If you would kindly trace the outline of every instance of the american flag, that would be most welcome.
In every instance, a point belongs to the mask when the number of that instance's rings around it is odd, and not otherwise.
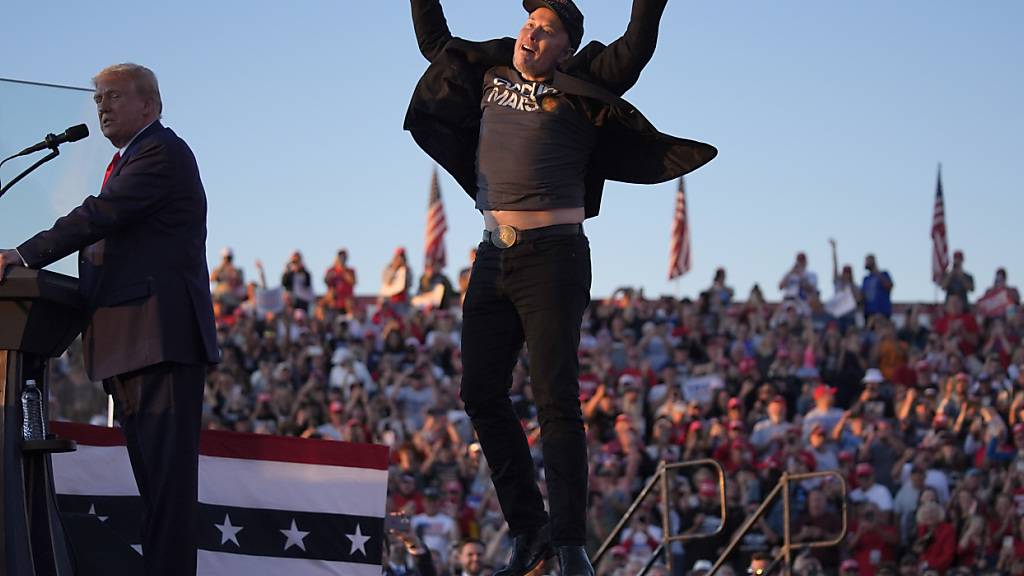
[[[439,187],[436,166],[432,176],[428,206],[425,239],[425,265],[432,265],[437,269],[443,268],[446,263],[446,252],[444,244],[444,236],[447,230],[447,224]]]
[[[282,574],[314,574],[320,576],[377,576],[381,575],[387,486],[388,448],[384,446],[204,430],[200,439],[199,477],[198,576],[274,576]],[[141,573],[141,503],[122,433],[116,429],[53,421],[53,432],[78,442],[78,451],[53,458],[54,483],[62,518],[75,553],[78,576]]]
[[[680,177],[676,201],[676,206],[671,237],[669,279],[672,280],[685,274],[691,269],[690,238],[690,231],[686,207],[685,188],[683,177]]]
[[[932,245],[932,280],[941,286],[949,264],[948,239],[944,211],[944,201],[941,177],[941,166],[940,164],[938,176],[931,231]]]

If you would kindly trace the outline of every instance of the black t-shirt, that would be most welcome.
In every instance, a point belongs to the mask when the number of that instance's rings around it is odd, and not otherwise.
[[[477,184],[476,207],[481,210],[539,210],[584,207],[584,179],[590,157],[596,145],[596,128],[589,118],[582,99],[572,98],[544,83],[524,80],[515,69],[507,67],[494,67],[486,73],[481,103],[482,115],[477,161]]]
[[[962,271],[958,273],[954,271],[950,273],[951,276],[946,286],[947,296],[947,301],[950,296],[956,295],[960,297],[965,306],[968,302],[968,288],[974,284],[973,275]]]

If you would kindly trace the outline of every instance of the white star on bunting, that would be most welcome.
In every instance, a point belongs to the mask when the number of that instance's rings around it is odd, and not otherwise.
[[[292,518],[291,527],[288,531],[283,529],[279,531],[287,537],[286,542],[284,546],[284,550],[288,550],[293,545],[298,546],[301,550],[306,551],[303,539],[310,533],[307,531],[302,531],[298,530],[295,520]]]
[[[99,516],[96,512],[94,503],[90,505],[89,515],[92,515],[97,517],[97,519],[101,522],[106,522],[109,517],[110,516]]]
[[[350,554],[354,555],[357,551],[366,556],[365,545],[371,538],[362,534],[360,526],[357,524],[356,529],[354,534],[346,534],[346,536],[351,542]]]
[[[223,545],[230,541],[234,543],[235,545],[240,547],[237,537],[238,532],[244,529],[240,526],[232,526],[230,519],[227,513],[223,524],[215,524],[215,526],[221,533],[221,544]]]

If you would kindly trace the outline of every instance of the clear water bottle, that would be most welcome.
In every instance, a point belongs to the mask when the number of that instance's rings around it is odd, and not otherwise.
[[[21,396],[23,416],[23,436],[25,440],[40,440],[45,439],[45,435],[43,415],[42,396],[41,391],[34,380],[26,380]]]

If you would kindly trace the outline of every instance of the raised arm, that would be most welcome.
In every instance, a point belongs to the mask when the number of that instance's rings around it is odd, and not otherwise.
[[[418,45],[421,52],[426,59],[432,62],[452,37],[449,29],[439,0],[411,0],[411,6],[413,22]]]
[[[620,97],[633,86],[639,78],[641,72],[653,55],[656,45],[660,20],[668,0],[633,0],[630,22],[624,34],[609,45],[591,60],[586,71],[590,78]]]

